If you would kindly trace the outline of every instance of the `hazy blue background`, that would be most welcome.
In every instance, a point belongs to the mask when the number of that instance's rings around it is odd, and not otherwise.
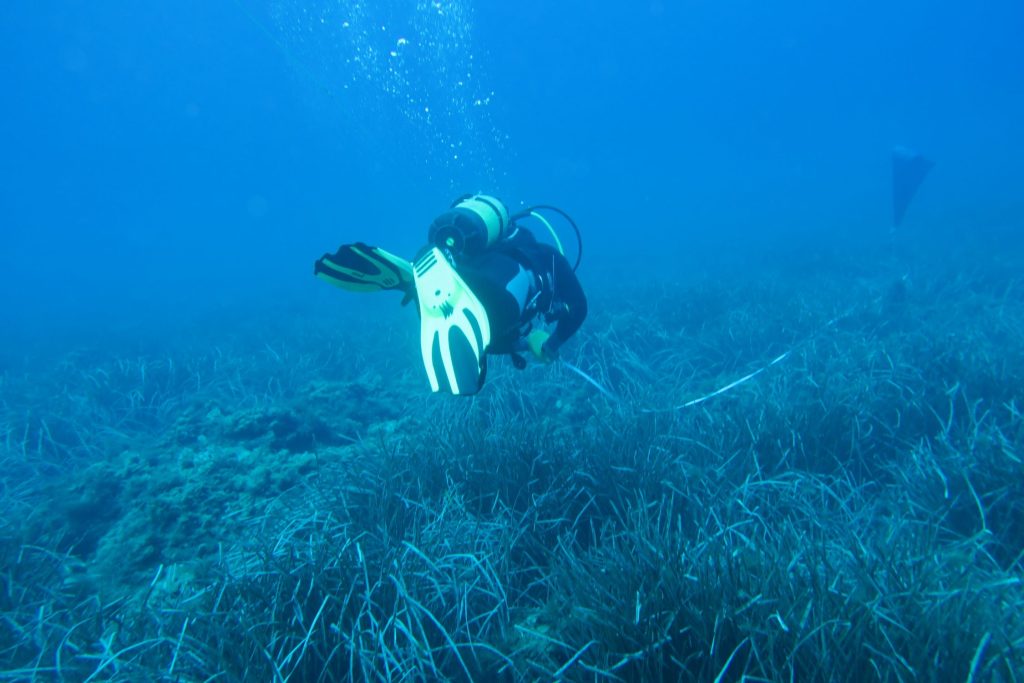
[[[367,240],[405,253],[416,249],[432,217],[461,192],[484,190],[512,203],[558,203],[576,216],[587,237],[583,282],[615,269],[612,256],[622,253],[645,277],[746,260],[784,259],[848,244],[871,244],[890,239],[889,151],[896,143],[916,148],[937,162],[896,238],[911,252],[919,245],[954,250],[969,235],[983,231],[1003,249],[1024,224],[1024,4],[1017,0],[965,3],[929,0],[828,3],[743,1],[655,2],[473,2],[241,0],[5,2],[0,10],[0,231],[0,289],[5,345],[82,332],[188,320],[224,313],[365,305],[314,280],[311,261],[344,241]]]

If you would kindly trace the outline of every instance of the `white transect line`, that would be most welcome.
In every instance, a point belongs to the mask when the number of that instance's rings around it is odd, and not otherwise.
[[[750,380],[785,359],[790,355],[791,351],[786,351],[761,368],[718,389],[710,393],[682,404],[673,408],[672,410],[678,410],[696,405],[732,389]]]
[[[611,400],[618,401],[619,399],[586,373],[571,363],[563,360],[562,363],[563,365],[577,374],[596,388],[604,395]]]
[[[726,392],[750,380],[789,357],[794,350],[831,328],[838,322],[850,316],[858,308],[852,305],[848,310],[825,323],[818,330],[796,343],[783,353],[759,369],[724,386],[710,393],[672,408],[657,410],[642,410],[648,413],[680,410],[697,405]],[[872,300],[871,304],[876,305],[883,297],[879,296]]]

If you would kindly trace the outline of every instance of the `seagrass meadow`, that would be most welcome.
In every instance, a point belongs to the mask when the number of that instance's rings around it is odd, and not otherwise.
[[[0,379],[0,680],[128,681],[1018,681],[1024,668],[1024,284],[1009,259],[901,259],[849,254],[795,267],[755,266],[725,277],[625,282],[611,288],[590,275],[591,317],[564,357],[610,391],[607,397],[563,365],[533,365],[521,372],[494,358],[486,390],[473,400],[430,395],[418,364],[414,313],[401,325],[337,314],[272,316],[194,326],[151,346],[71,348],[51,359],[8,355]],[[707,400],[694,402],[762,368],[762,372]]]

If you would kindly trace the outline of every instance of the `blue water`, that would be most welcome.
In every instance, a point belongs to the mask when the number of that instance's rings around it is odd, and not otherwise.
[[[401,252],[416,249],[431,218],[462,192],[491,191],[514,206],[549,201],[570,209],[585,230],[591,273],[616,264],[663,274],[684,263],[712,264],[773,250],[774,257],[841,244],[889,239],[889,151],[895,144],[913,147],[937,162],[898,236],[912,249],[987,231],[1015,240],[1023,218],[1024,114],[1024,9],[1018,1],[996,0],[976,9],[950,2],[778,3],[740,2],[560,3],[382,2],[223,1],[125,4],[69,1],[7,4],[0,25],[3,153],[0,157],[1,281],[4,326],[25,331],[25,340],[63,326],[152,318],[164,322],[206,310],[320,297],[309,261],[343,241],[372,240]]]

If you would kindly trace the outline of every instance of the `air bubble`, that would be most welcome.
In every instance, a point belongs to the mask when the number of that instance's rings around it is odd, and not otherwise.
[[[398,118],[383,117],[379,125],[405,142],[414,139],[426,146],[423,157],[436,181],[444,177],[454,182],[459,174],[492,178],[496,174],[490,157],[508,136],[494,129],[487,109],[494,94],[488,87],[486,70],[482,73],[472,52],[477,36],[472,28],[474,8],[470,0],[385,0],[382,4],[365,0],[326,0],[313,10],[300,1],[274,0],[286,8],[279,28],[304,48],[313,46],[323,58],[310,67],[323,81],[335,84],[334,93],[344,99],[345,115],[357,120],[390,112]],[[480,67],[487,67],[488,55],[482,52]],[[377,135],[376,123],[363,125]],[[359,103],[347,101],[358,92]],[[289,30],[289,19],[296,25]]]

